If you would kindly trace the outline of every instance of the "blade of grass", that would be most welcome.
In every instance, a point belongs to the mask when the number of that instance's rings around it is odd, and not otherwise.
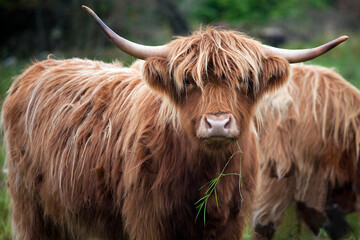
[[[200,187],[199,191],[200,190],[207,186],[207,188],[205,192],[205,195],[198,200],[195,204],[198,211],[196,215],[195,221],[197,221],[199,215],[202,210],[203,210],[204,223],[204,227],[206,223],[206,212],[207,204],[208,200],[212,194],[214,192],[216,204],[218,209],[219,209],[219,205],[218,196],[216,189],[217,185],[219,182],[221,177],[233,175],[239,176],[239,191],[241,198],[241,202],[243,201],[243,197],[241,191],[241,177],[242,179],[241,173],[242,153],[243,153],[238,143],[239,142],[236,142],[239,150],[237,151],[232,154],[227,162],[219,175],[215,178],[211,180],[207,183]],[[234,156],[239,153],[240,153],[240,173],[227,173],[225,174],[224,172],[230,161]]]

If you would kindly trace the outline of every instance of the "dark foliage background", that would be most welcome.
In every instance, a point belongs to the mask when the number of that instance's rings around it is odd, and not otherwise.
[[[24,58],[50,52],[75,51],[76,55],[82,52],[93,54],[90,50],[101,52],[105,48],[111,45],[87,15],[81,8],[82,4],[90,6],[118,33],[130,39],[147,44],[161,44],[171,40],[171,36],[188,34],[191,30],[198,29],[200,24],[204,25],[211,24],[241,30],[247,32],[251,35],[277,45],[296,40],[309,41],[322,34],[346,33],[356,31],[360,24],[360,2],[356,0],[289,0],[285,1],[269,0],[201,0],[197,1],[183,0],[85,0],[0,0],[0,28],[2,32],[0,40],[0,58],[5,59],[12,56]]]

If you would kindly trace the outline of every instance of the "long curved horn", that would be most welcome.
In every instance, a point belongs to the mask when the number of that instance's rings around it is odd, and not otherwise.
[[[169,50],[167,45],[157,46],[148,46],[135,43],[121,37],[112,31],[89,7],[82,5],[82,8],[91,16],[92,16],[105,34],[118,48],[128,54],[137,58],[144,59],[144,60],[149,57],[162,57],[167,58]]]
[[[282,57],[289,61],[289,63],[294,63],[307,61],[315,58],[325,53],[335,47],[339,44],[347,40],[349,36],[342,36],[332,41],[315,48],[308,49],[294,50],[285,49],[277,48],[265,45],[263,45],[264,49],[265,55],[270,56],[268,55],[273,55]]]

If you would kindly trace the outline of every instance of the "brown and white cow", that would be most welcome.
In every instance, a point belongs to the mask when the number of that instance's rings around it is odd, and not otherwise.
[[[350,229],[343,219],[342,215],[356,210],[356,193],[360,192],[359,184],[360,176],[358,167],[360,136],[360,91],[347,82],[338,74],[332,70],[319,66],[291,65],[292,76],[283,88],[274,94],[270,94],[264,97],[257,110],[260,119],[259,144],[259,162],[260,166],[256,202],[254,213],[254,227],[258,235],[254,238],[263,239],[270,239],[280,224],[285,210],[291,202],[295,202],[300,216],[316,235],[322,226],[328,231],[328,235],[333,239],[338,239]]]
[[[15,80],[3,105],[3,119],[7,149],[8,183],[12,200],[12,226],[15,239],[83,239],[87,238],[122,239],[238,239],[243,235],[245,217],[249,217],[254,196],[258,164],[255,134],[250,129],[256,103],[263,95],[283,85],[288,78],[290,70],[289,62],[304,61],[318,56],[346,39],[345,37],[312,50],[289,51],[268,47],[246,36],[235,32],[210,29],[193,33],[190,37],[181,37],[164,46],[150,47],[132,43],[116,35],[89,9],[83,7],[94,17],[105,32],[120,49],[134,56],[145,60],[125,69],[120,63],[107,64],[102,62],[78,59],[58,60],[50,59],[35,63]],[[207,202],[205,227],[203,221],[196,221],[196,202],[204,196],[206,189],[200,187],[218,176],[226,165],[225,173],[241,173],[241,188],[239,193],[239,175],[231,175],[221,178],[217,186],[217,199],[212,195]]]

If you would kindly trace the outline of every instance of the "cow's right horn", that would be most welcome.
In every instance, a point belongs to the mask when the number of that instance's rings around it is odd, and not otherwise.
[[[167,45],[157,46],[148,46],[135,43],[121,37],[111,30],[89,7],[82,5],[82,8],[88,12],[95,20],[101,29],[112,42],[120,49],[126,53],[137,58],[144,59],[151,57],[162,57],[166,58],[168,55],[169,49]]]
[[[342,36],[332,41],[322,45],[315,48],[307,49],[285,49],[277,48],[265,45],[263,45],[265,55],[273,55],[282,57],[289,61],[290,63],[294,63],[307,61],[315,58],[325,53],[335,47],[339,44],[347,40],[349,38],[346,36]]]

